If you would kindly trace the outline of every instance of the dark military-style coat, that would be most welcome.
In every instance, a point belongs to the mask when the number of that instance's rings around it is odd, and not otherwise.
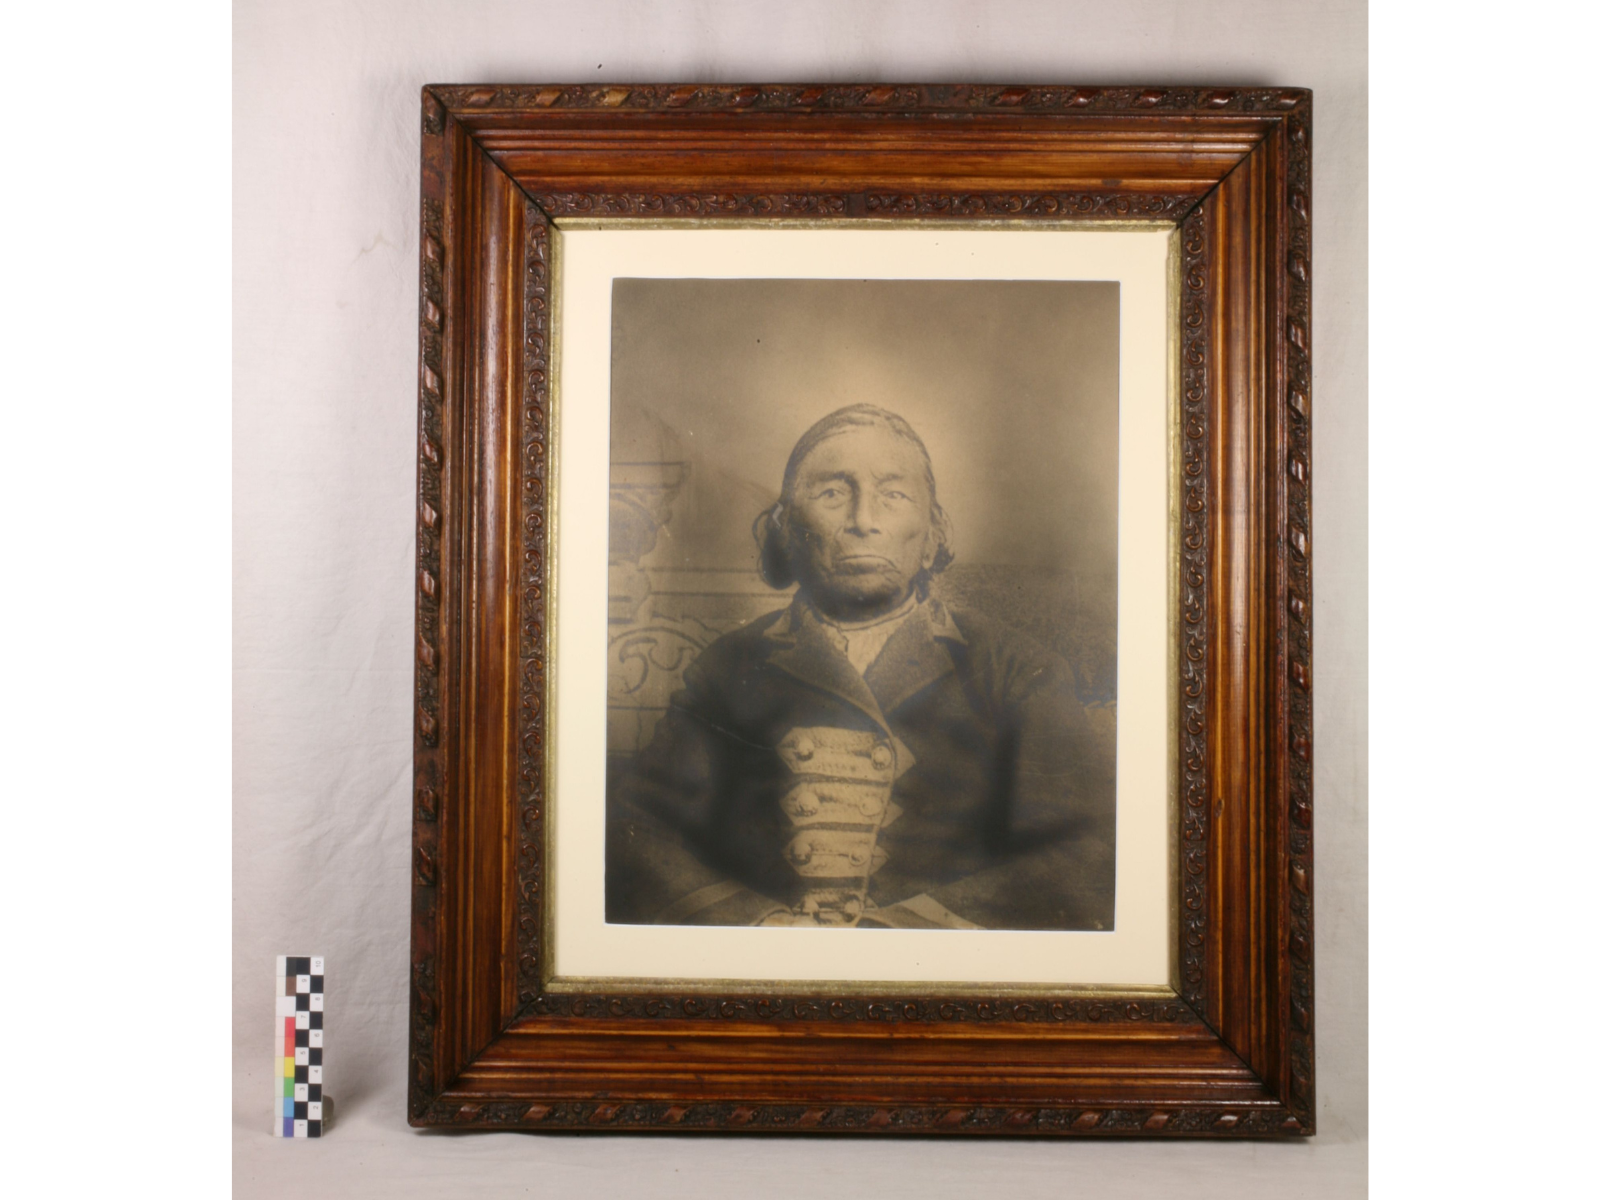
[[[790,607],[717,639],[690,668],[651,742],[608,799],[607,919],[614,922],[700,924],[807,923],[862,926],[1104,930],[1114,928],[1114,774],[1073,691],[1071,672],[1058,656],[975,615],[949,612],[936,598],[918,603],[864,674],[851,665],[831,628],[802,595]]]

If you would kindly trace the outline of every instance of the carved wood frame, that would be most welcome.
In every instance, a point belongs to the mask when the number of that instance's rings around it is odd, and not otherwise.
[[[484,1128],[945,1133],[1303,1136],[1314,1132],[1310,631],[1310,93],[1299,89],[938,86],[550,86],[433,86],[423,89],[415,771],[409,1114],[412,1125]],[[1179,959],[1171,997],[1127,996],[838,995],[819,988],[574,995],[545,989],[544,864],[548,407],[551,223],[575,214],[639,217],[1153,219],[1181,226]]]

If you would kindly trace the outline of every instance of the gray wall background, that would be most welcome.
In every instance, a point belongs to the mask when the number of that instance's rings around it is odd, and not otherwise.
[[[235,4],[234,822],[235,1184],[242,1198],[288,1192],[309,1177],[336,1196],[628,1194],[650,1196],[1146,1196],[1181,1187],[1188,1196],[1349,1196],[1364,1192],[1366,1165],[1366,10],[1346,0],[1126,0],[1116,3],[810,0],[806,3],[484,2],[241,0]],[[1319,1136],[1307,1145],[853,1141],[416,1134],[404,1125],[417,251],[418,88],[427,81],[660,81],[682,79],[1217,83],[1306,85],[1316,90],[1314,348],[1316,361],[1317,885]],[[264,1131],[272,954],[308,948],[329,957],[329,1090],[339,1103],[339,1125],[323,1143],[287,1146]]]

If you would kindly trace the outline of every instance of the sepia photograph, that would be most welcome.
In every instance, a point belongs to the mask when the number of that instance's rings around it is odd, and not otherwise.
[[[605,921],[610,924],[884,929],[1112,931],[1116,929],[1119,369],[1119,283],[1093,280],[615,278],[612,282],[606,725]]]

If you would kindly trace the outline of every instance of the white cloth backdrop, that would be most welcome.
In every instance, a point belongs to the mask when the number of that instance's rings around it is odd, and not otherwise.
[[[284,1194],[307,1186],[334,1196],[631,1194],[653,1196],[958,1195],[1144,1197],[1189,1183],[1186,1196],[1358,1195],[1366,1175],[1366,10],[1357,0],[1101,0],[1097,3],[822,0],[756,2],[236,0],[235,9],[235,726],[234,859],[235,1179],[240,1198]],[[407,980],[419,89],[424,82],[678,81],[936,81],[1281,84],[1315,89],[1315,500],[1317,659],[1317,1012],[1321,1134],[1310,1144],[1082,1143],[422,1134],[406,1128],[403,1108]],[[267,1136],[271,956],[286,951],[328,956],[330,1087],[340,1118],[326,1141],[292,1146]]]

